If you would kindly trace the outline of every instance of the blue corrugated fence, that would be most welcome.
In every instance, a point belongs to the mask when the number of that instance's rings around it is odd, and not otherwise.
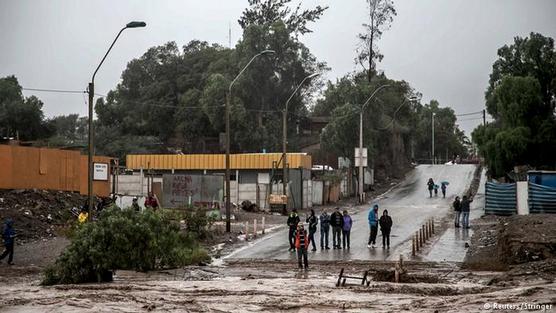
[[[556,188],[541,185],[529,182],[529,196],[528,194],[529,209],[530,213],[556,213]]]
[[[516,184],[514,183],[509,184],[501,183],[487,182],[485,188],[485,214],[506,215],[511,215],[517,213],[517,205]]]

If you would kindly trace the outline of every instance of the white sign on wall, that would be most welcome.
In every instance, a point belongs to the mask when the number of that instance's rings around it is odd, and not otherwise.
[[[367,165],[367,148],[363,148],[362,151],[362,159],[361,161],[360,155],[359,148],[355,148],[355,152],[354,156],[355,162],[355,166],[358,167],[359,167],[361,163],[365,168]],[[362,160],[362,164],[361,162]]]
[[[93,180],[107,181],[109,176],[108,172],[109,172],[107,163],[94,163],[93,166]]]

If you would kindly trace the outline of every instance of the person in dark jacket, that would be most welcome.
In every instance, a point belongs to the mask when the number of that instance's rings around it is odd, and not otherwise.
[[[429,178],[428,182],[427,183],[428,188],[430,196],[432,199],[432,194],[435,184],[432,178]]]
[[[460,205],[462,214],[462,226],[467,229],[470,228],[469,225],[470,204],[470,203],[474,200],[466,195],[463,196],[463,197]]]
[[[343,210],[343,224],[342,228],[343,242],[343,249],[350,249],[350,234],[353,222],[350,216],[349,215],[347,210]]]
[[[320,220],[320,242],[321,250],[326,249],[330,249],[329,246],[329,237],[330,221],[330,217],[324,209],[319,218]]]
[[[307,232],[304,230],[303,224],[299,224],[295,233],[295,248],[297,249],[298,265],[301,270],[303,268],[302,263],[303,258],[303,263],[305,270],[308,270],[308,261],[307,250],[311,239],[307,236]]]
[[[383,248],[387,247],[389,250],[390,246],[390,234],[392,226],[393,223],[391,218],[388,214],[388,210],[384,210],[382,215],[379,220],[380,229],[382,234],[382,246]]]
[[[336,249],[341,249],[341,236],[343,224],[343,217],[340,211],[340,207],[336,207],[335,212],[331,215],[330,222],[331,227],[332,225],[333,235],[333,248]]]
[[[8,257],[8,263],[9,265],[13,265],[14,243],[16,235],[13,226],[13,220],[9,219],[5,220],[5,225],[4,230],[2,234],[3,239],[5,248],[5,250],[0,257],[0,261],[4,259],[7,255]]]
[[[454,219],[455,227],[457,228],[461,227],[460,226],[461,208],[461,202],[459,196],[456,196],[456,197],[452,205],[455,212],[455,221]]]
[[[314,234],[316,233],[318,224],[318,220],[313,209],[311,209],[311,213],[309,217],[305,221],[309,224],[309,238],[312,245],[312,251],[316,251],[316,245],[314,239]]]
[[[290,248],[289,251],[295,251],[295,240],[294,242],[295,236],[295,232],[300,221],[300,219],[297,213],[297,209],[293,209],[291,213],[289,215],[287,221],[287,225],[289,226],[289,230],[288,239],[290,244]]]

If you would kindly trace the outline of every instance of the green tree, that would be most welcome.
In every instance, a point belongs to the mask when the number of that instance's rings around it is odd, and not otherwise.
[[[368,22],[363,24],[364,31],[358,35],[361,43],[358,49],[358,55],[356,59],[361,66],[367,71],[367,80],[371,82],[372,77],[376,70],[376,63],[381,61],[383,57],[378,48],[377,44],[385,30],[389,29],[394,17],[397,14],[392,0],[366,0],[368,7]]]
[[[499,59],[494,62],[485,98],[488,112],[495,118],[494,122],[486,126],[477,127],[472,134],[473,139],[477,144],[479,151],[486,161],[492,174],[497,177],[503,176],[516,165],[529,165],[539,168],[555,168],[556,138],[555,98],[556,94],[556,52],[553,39],[532,32],[529,38],[516,37],[513,44],[509,46],[505,45],[498,50]]]
[[[18,137],[22,140],[32,141],[37,139],[49,137],[53,133],[54,129],[44,120],[44,115],[42,110],[43,104],[41,100],[34,96],[24,98],[21,87],[18,82],[16,76],[9,76],[4,78],[0,78],[0,135],[7,137]]]

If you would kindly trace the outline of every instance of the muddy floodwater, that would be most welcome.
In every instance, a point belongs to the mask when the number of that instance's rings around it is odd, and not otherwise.
[[[505,283],[507,273],[489,272],[467,272],[460,269],[457,264],[412,263],[405,266],[415,280],[402,283],[376,281],[378,271],[387,271],[394,267],[389,263],[366,264],[362,263],[347,263],[343,265],[347,274],[362,277],[364,271],[370,269],[370,284],[361,285],[361,281],[347,280],[346,286],[336,287],[340,266],[330,264],[316,264],[309,272],[292,270],[292,264],[285,262],[246,262],[217,267],[198,267],[147,274],[123,271],[118,271],[114,283],[71,285],[43,287],[38,285],[38,275],[15,278],[12,284],[4,284],[0,290],[0,312],[233,312],[389,312],[405,310],[411,312],[483,312],[486,306],[497,304],[512,304],[527,303],[547,306],[556,303],[556,284],[548,280],[527,278],[527,283]]]

